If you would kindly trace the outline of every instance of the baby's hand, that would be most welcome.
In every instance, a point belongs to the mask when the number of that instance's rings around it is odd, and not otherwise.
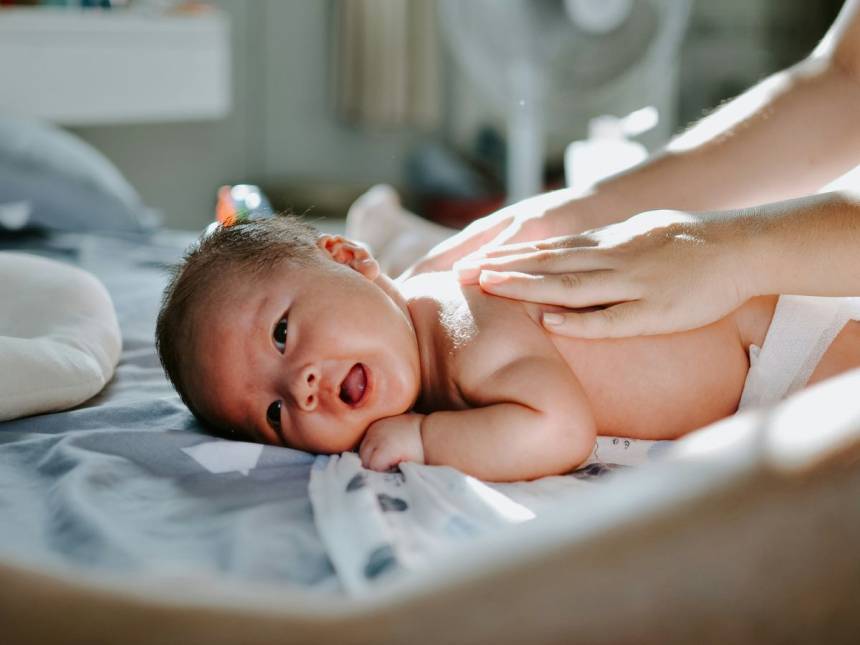
[[[421,421],[424,415],[413,413],[407,413],[400,415],[381,419],[373,423],[368,429],[360,445],[359,454],[364,467],[378,471],[386,471],[404,461],[411,461],[424,464],[424,453],[420,429]]]

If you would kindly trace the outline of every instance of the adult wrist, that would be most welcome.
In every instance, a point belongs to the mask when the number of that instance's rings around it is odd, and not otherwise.
[[[860,219],[860,203],[854,195],[838,192],[813,195],[765,205],[750,210],[744,224],[749,252],[749,271],[753,278],[755,295],[788,293],[802,295],[836,296],[857,294],[856,269],[856,251],[860,237],[857,223]]]
[[[725,261],[723,271],[736,288],[740,302],[754,297],[774,293],[772,286],[772,272],[775,265],[771,253],[772,242],[766,230],[769,224],[766,217],[752,209],[745,209],[737,211],[727,211],[702,215],[707,226],[711,227],[711,236]]]

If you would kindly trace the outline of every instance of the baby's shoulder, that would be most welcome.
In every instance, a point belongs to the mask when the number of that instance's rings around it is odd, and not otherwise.
[[[459,377],[465,389],[479,384],[500,371],[521,363],[525,360],[555,360],[560,356],[546,333],[520,302],[487,295],[477,287],[464,287],[463,292],[464,309],[469,315],[461,314],[463,324],[468,316],[468,326],[455,324],[463,340],[467,340],[458,351],[458,361]]]
[[[481,390],[483,385],[496,374],[527,359],[558,359],[558,353],[545,331],[520,302],[489,295],[476,286],[461,286],[452,274],[438,273],[410,279],[406,293],[408,298],[419,304],[413,309],[427,325],[427,332],[434,337],[433,345],[439,368],[446,373],[445,379],[453,390],[464,394]]]

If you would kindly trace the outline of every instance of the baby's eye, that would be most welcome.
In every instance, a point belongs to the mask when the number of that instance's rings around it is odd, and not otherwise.
[[[285,347],[287,335],[287,322],[286,317],[280,319],[273,329],[272,337],[275,345],[278,350],[283,353]]]
[[[282,404],[279,399],[268,406],[266,414],[267,421],[272,428],[277,431],[280,431],[281,425],[281,410]]]

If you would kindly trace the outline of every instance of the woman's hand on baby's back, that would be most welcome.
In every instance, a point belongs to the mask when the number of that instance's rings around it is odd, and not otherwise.
[[[424,452],[421,434],[421,422],[424,415],[413,413],[383,418],[370,425],[359,447],[359,455],[364,467],[378,471],[387,471],[405,460],[424,464]]]
[[[486,252],[483,257],[459,263],[454,269],[463,284],[479,284],[484,291],[499,296],[563,307],[572,311],[546,312],[543,319],[546,329],[557,334],[589,338],[630,336],[676,332],[703,326],[723,317],[753,295],[738,252],[737,228],[733,220],[714,215],[696,215],[678,211],[663,210],[642,213],[625,221],[576,235],[556,238],[542,242],[511,245]]]
[[[585,224],[579,225],[580,216],[586,209],[586,201],[575,199],[571,189],[563,189],[529,198],[508,206],[473,222],[461,231],[436,246],[424,257],[402,274],[406,277],[428,272],[449,270],[456,261],[485,250],[507,244],[529,240],[538,240],[562,234],[568,234],[584,230]]]

